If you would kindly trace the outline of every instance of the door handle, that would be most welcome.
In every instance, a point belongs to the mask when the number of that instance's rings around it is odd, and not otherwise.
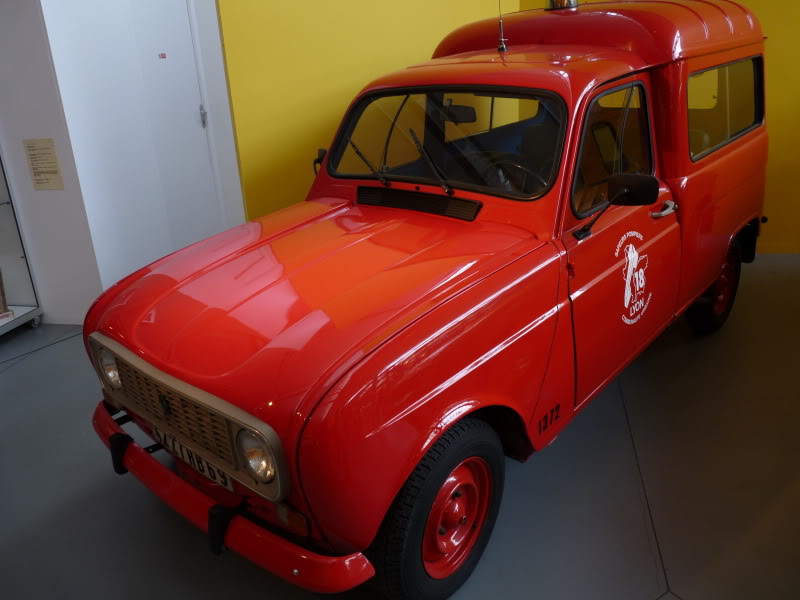
[[[651,213],[651,217],[656,219],[660,219],[668,216],[672,214],[677,211],[678,207],[676,203],[671,200],[667,200],[665,204],[664,210],[660,212],[655,212]]]

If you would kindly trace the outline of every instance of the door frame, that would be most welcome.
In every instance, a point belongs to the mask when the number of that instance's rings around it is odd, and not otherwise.
[[[234,227],[246,221],[235,132],[233,123],[224,53],[216,0],[186,0],[201,98],[208,117],[206,132],[216,195],[226,227]]]
[[[583,150],[585,128],[589,112],[595,101],[604,95],[631,86],[638,85],[642,88],[646,105],[651,144],[652,175],[657,178],[660,184],[665,184],[661,174],[657,150],[659,142],[655,125],[652,101],[650,70],[641,70],[597,84],[583,98],[579,113],[575,113],[576,125],[573,129],[574,138],[570,155],[571,170],[564,175],[569,177],[564,188],[563,205],[558,226],[559,237],[562,238],[571,234],[593,218],[604,207],[600,204],[584,215],[576,214],[572,203],[579,161]],[[609,206],[607,212],[618,210],[625,207]]]
[[[589,112],[595,101],[603,95],[629,87],[640,86],[642,90],[646,107],[651,146],[652,174],[659,182],[660,198],[666,190],[672,198],[672,191],[663,179],[658,158],[659,140],[655,123],[655,115],[652,92],[652,83],[649,70],[642,70],[603,82],[595,86],[583,98],[579,110],[576,115],[570,154],[570,170],[568,174],[568,184],[564,186],[564,193],[558,230],[561,244],[566,254],[567,265],[572,265],[571,253],[575,247],[564,241],[593,217],[605,206],[600,205],[583,215],[576,214],[572,203],[575,184],[584,141]],[[571,306],[574,352],[575,392],[574,410],[577,412],[587,405],[675,320],[674,311],[677,307],[677,288],[680,283],[680,278],[676,282],[673,316],[650,334],[644,336],[631,355],[626,357],[604,382],[584,397],[580,396],[581,387],[579,382],[581,372],[577,333],[575,329],[575,308],[572,304],[572,289],[573,275],[568,275],[568,296]],[[604,220],[613,218],[615,214],[635,208],[647,209],[651,207],[636,207],[610,206],[596,226],[600,229]],[[583,244],[586,240],[577,243]]]

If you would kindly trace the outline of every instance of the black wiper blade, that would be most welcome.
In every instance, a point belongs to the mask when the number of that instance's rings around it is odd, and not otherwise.
[[[370,170],[385,187],[391,187],[390,183],[385,176],[378,171],[367,158],[351,138],[348,138],[348,142],[352,147],[356,154],[365,164]]]
[[[409,131],[416,146],[421,156],[426,162],[436,177],[439,181],[442,188],[448,195],[452,196],[454,192],[452,188],[429,154],[420,141],[412,127]]]

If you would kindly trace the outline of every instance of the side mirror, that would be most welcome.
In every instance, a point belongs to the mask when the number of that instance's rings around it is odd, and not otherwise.
[[[313,167],[315,175],[319,172],[319,168],[322,164],[327,153],[327,149],[321,148],[318,151],[317,157],[313,161]]]
[[[654,177],[649,175],[629,174],[615,174],[608,181],[608,189],[611,205],[622,206],[648,206],[656,203],[659,196],[659,181]]]
[[[629,174],[614,174],[608,180],[608,192],[610,199],[609,203],[586,225],[572,234],[580,241],[590,237],[592,228],[610,206],[648,206],[656,203],[659,196],[660,186],[657,178],[649,175]]]
[[[477,115],[474,107],[466,105],[455,105],[451,104],[445,106],[443,110],[445,121],[455,123],[453,124],[474,123],[477,121]]]

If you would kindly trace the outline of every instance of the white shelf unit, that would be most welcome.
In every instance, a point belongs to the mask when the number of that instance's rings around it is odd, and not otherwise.
[[[15,213],[7,187],[3,170],[0,162],[0,276],[8,308],[12,314],[0,317],[0,336],[24,324],[30,323],[34,326],[38,325],[42,315],[23,245]],[[0,305],[0,315],[5,312]]]
[[[17,306],[13,305],[9,307],[13,315],[0,318],[0,335],[12,330],[27,323],[32,323],[37,326],[42,313],[41,308],[33,306]]]

